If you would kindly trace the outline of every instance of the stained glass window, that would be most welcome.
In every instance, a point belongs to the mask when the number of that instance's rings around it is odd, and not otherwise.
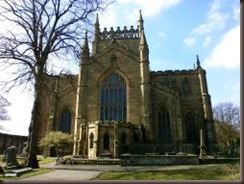
[[[70,133],[71,131],[71,123],[72,115],[70,110],[66,108],[66,109],[63,110],[61,117],[61,121],[60,125],[59,130],[65,133]]]
[[[158,114],[158,138],[160,143],[169,143],[171,140],[171,134],[170,121],[170,117],[169,113],[166,108],[161,108]]]
[[[104,79],[101,85],[101,92],[100,105],[101,103],[100,110],[100,120],[105,120],[126,121],[126,83],[123,77],[114,72],[111,73],[111,74]]]

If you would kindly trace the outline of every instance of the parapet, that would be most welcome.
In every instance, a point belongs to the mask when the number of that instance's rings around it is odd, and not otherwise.
[[[135,30],[133,26],[130,27],[130,29],[127,29],[127,25],[126,27],[125,25],[123,30],[120,29],[120,27],[117,27],[117,31],[116,29],[115,31],[113,27],[111,27],[109,32],[106,27],[105,29],[104,27],[104,31],[99,33],[99,40],[104,40],[121,39],[138,39],[139,37],[139,28],[138,26]]]
[[[177,74],[181,75],[185,74],[184,75],[196,74],[199,72],[196,70],[190,69],[188,70],[173,70],[157,71],[151,71],[150,74],[151,76],[166,75],[177,75]]]

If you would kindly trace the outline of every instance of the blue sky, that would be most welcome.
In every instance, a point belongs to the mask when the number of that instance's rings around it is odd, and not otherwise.
[[[117,0],[114,4],[109,7],[107,11],[103,13],[99,13],[100,29],[120,26],[120,27],[133,25],[137,26],[140,8],[144,19],[144,28],[150,52],[150,67],[152,71],[165,70],[193,69],[193,65],[196,61],[196,55],[198,54],[203,68],[207,70],[208,87],[212,102],[213,107],[219,103],[224,102],[232,102],[237,105],[240,105],[240,1],[234,0],[157,0],[153,1],[147,0]],[[9,110],[12,121],[0,122],[5,128],[5,132],[27,135],[33,98],[30,92],[21,93],[21,90],[16,90],[6,97],[13,103]],[[65,66],[77,72],[78,66],[70,63]]]

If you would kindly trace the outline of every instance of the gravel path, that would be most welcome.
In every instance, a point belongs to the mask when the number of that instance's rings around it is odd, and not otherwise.
[[[75,180],[89,180],[94,178],[100,174],[102,172],[98,171],[92,171],[74,170],[56,170],[46,173],[30,177],[22,179],[23,180],[33,180],[37,181],[42,180],[54,181]]]
[[[54,169],[53,171],[30,177],[22,179],[23,180],[32,180],[39,181],[37,180],[57,181],[78,180],[76,181],[85,180],[90,180],[96,177],[101,173],[107,171],[141,171],[162,170],[175,170],[188,169],[205,168],[214,166],[214,164],[210,165],[190,165],[168,166],[129,166],[123,167],[119,165],[55,165],[55,163],[51,163],[43,165],[41,167]]]

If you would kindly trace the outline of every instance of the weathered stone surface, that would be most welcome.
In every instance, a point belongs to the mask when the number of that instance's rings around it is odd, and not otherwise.
[[[123,152],[130,151],[129,146],[140,144],[161,145],[169,145],[167,152],[172,152],[176,149],[183,152],[199,154],[199,144],[200,140],[199,133],[201,127],[203,130],[204,145],[208,146],[215,141],[214,134],[214,126],[206,126],[212,122],[211,105],[210,95],[208,94],[206,78],[206,71],[201,68],[199,59],[197,56],[197,68],[180,70],[150,71],[149,60],[149,50],[143,28],[143,21],[139,20],[139,28],[127,29],[116,29],[100,31],[98,21],[95,27],[95,38],[92,45],[93,50],[90,55],[88,48],[82,52],[79,75],[55,76],[51,76],[47,77],[49,89],[43,98],[42,115],[43,113],[39,134],[40,137],[50,130],[61,130],[62,123],[66,123],[71,127],[68,132],[74,134],[74,141],[73,154],[87,156],[93,160],[102,154],[110,154],[112,158],[117,158]],[[122,77],[126,84],[126,120],[123,122],[117,122],[112,119],[107,121],[101,121],[101,87],[105,79],[113,72]],[[65,119],[67,110],[70,111],[71,117]],[[68,153],[72,153],[71,149]]]
[[[16,168],[18,164],[17,159],[17,148],[15,146],[12,146],[8,147],[5,154],[6,160],[6,166],[9,167],[16,166]]]

